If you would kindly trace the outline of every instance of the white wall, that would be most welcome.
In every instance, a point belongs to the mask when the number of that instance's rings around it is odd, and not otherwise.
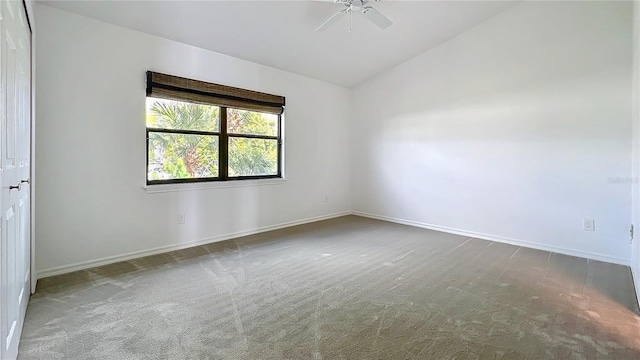
[[[245,231],[350,211],[349,132],[350,90],[183,44],[118,27],[41,5],[36,5],[38,57],[37,122],[36,154],[38,183],[36,197],[37,270],[44,275],[96,264],[98,260],[164,247],[180,246]],[[149,194],[143,188],[145,177],[145,70],[151,70],[286,96],[286,183],[274,185]],[[186,225],[176,225],[177,212],[186,212]]]
[[[622,263],[631,261],[628,234],[629,219],[640,219],[629,194],[640,165],[637,137],[631,138],[640,134],[640,118],[631,123],[631,4],[626,2],[526,2],[357,87],[352,93],[346,89],[36,4],[37,37],[37,167],[36,206],[37,271],[41,274],[56,273],[154,249],[181,246],[304,219],[329,216],[351,210],[440,229]],[[286,155],[287,182],[277,185],[149,194],[142,189],[145,174],[144,117],[144,71],[153,70],[287,96]],[[597,232],[582,231],[584,217],[597,219]],[[179,226],[175,220],[178,212],[186,212],[187,223]],[[640,251],[636,242],[633,258],[637,272]],[[639,204],[640,189],[633,187],[633,203]]]
[[[525,2],[387,72],[355,88],[352,139],[353,173],[352,177],[353,207],[356,211],[439,229],[627,264],[630,260],[629,229],[631,213],[631,110],[632,4],[628,2]],[[583,218],[596,218],[596,232],[583,231]]]

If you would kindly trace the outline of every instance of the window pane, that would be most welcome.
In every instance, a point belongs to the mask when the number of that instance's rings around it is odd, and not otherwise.
[[[233,109],[229,108],[227,111],[227,132],[233,134],[248,134],[272,136],[277,136],[278,115],[244,110]]]
[[[154,128],[189,130],[215,132],[219,132],[219,115],[220,111],[220,107],[179,101],[169,100],[158,98],[146,97],[146,122],[148,128]]]
[[[175,134],[169,133],[149,132],[148,165],[148,180],[186,179],[195,178],[218,177],[218,136],[208,135]]]
[[[278,166],[277,161],[277,140],[245,138],[234,138],[229,138],[229,144],[228,148],[229,154],[228,158],[229,168],[228,172],[230,177],[239,176],[266,175],[277,175]]]

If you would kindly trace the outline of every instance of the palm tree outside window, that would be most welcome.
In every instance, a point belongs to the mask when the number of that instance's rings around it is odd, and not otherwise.
[[[234,180],[282,177],[281,166],[282,151],[281,130],[281,114],[257,111],[213,104],[176,99],[169,99],[165,96],[161,97],[147,96],[146,102],[147,152],[147,184]]]

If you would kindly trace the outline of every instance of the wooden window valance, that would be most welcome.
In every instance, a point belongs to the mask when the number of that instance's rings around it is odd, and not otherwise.
[[[147,96],[184,101],[221,106],[245,110],[270,113],[279,115],[284,112],[285,102],[285,97],[250,90],[185,78],[149,71],[147,71]]]

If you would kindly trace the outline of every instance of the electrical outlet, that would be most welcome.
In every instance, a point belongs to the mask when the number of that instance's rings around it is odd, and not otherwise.
[[[324,200],[325,203],[328,203],[328,195],[325,195]]]
[[[177,223],[180,224],[184,224],[185,222],[185,213],[178,213],[177,218]]]
[[[585,218],[584,221],[584,230],[587,231],[595,231],[595,220],[593,219],[589,219]]]

